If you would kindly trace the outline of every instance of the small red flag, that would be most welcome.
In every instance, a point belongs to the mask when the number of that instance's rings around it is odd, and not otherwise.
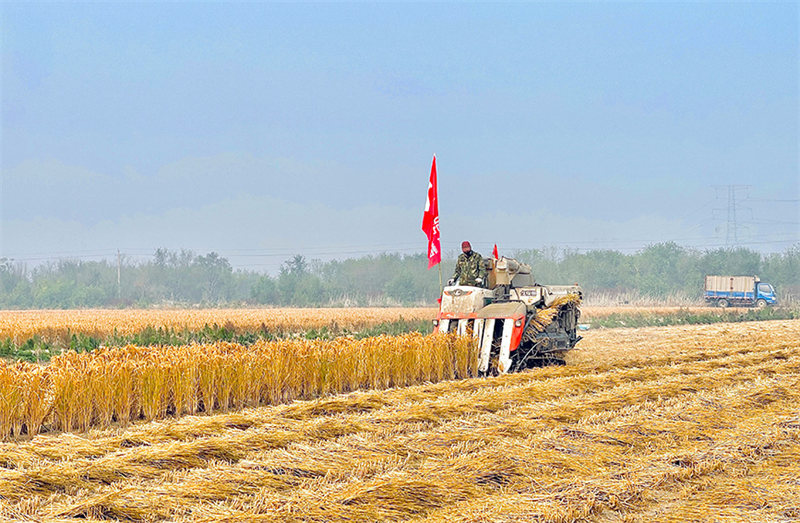
[[[439,225],[438,197],[436,159],[434,155],[432,164],[425,208],[422,225],[422,229],[428,237],[428,249],[427,253],[429,261],[428,269],[441,262],[440,236]]]
[[[497,246],[495,243],[493,251],[493,255],[494,259],[499,259],[498,250]]]

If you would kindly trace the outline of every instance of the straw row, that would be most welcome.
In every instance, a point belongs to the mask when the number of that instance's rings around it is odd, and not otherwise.
[[[279,403],[360,389],[380,389],[473,376],[477,360],[471,340],[450,335],[430,335],[410,334],[396,337],[385,336],[356,340],[345,338],[330,340],[291,340],[276,342],[260,342],[248,347],[231,343],[199,344],[177,347],[142,347],[106,348],[87,353],[68,352],[55,358],[46,366],[22,363],[0,365],[0,435],[18,437],[23,434],[34,435],[43,430],[84,431],[91,427],[106,427],[117,422],[123,424],[140,419],[146,420],[197,413]]]

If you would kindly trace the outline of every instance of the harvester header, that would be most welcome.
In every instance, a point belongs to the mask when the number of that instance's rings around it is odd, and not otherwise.
[[[579,285],[542,285],[535,282],[530,266],[512,258],[487,259],[488,288],[460,285],[451,285],[444,288],[439,313],[434,323],[437,332],[457,332],[462,335],[472,334],[480,349],[479,372],[485,375],[499,374],[552,364],[564,365],[563,354],[574,347],[581,337],[576,334],[583,292]]]

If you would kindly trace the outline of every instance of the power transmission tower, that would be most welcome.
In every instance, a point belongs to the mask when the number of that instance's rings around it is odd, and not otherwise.
[[[737,210],[743,209],[737,202],[742,199],[737,194],[741,192],[747,192],[753,186],[747,185],[740,185],[730,184],[726,185],[713,186],[717,192],[717,200],[725,199],[727,202],[726,208],[716,208],[712,211],[720,213],[725,212],[725,244],[727,248],[738,244],[740,240],[739,231],[742,227],[740,222],[737,218]]]
[[[117,251],[117,287],[118,301],[121,301],[121,254],[119,248]]]

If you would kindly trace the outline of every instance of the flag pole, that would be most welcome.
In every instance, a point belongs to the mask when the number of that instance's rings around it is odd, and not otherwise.
[[[427,253],[429,270],[434,265],[438,265],[440,292],[440,297],[443,290],[443,279],[441,265],[441,249],[439,223],[438,198],[438,184],[436,164],[436,157],[434,153],[432,164],[427,194],[425,210],[423,214],[422,230],[428,238],[428,248]]]
[[[440,300],[443,295],[443,282],[441,264],[442,266],[441,259],[440,262],[436,265],[438,265],[439,280],[440,286]],[[437,212],[438,210],[438,186],[437,188]],[[437,173],[437,186],[438,184],[438,171]],[[434,152],[434,160],[435,158],[436,154]],[[440,246],[440,252],[441,250],[441,244]]]

